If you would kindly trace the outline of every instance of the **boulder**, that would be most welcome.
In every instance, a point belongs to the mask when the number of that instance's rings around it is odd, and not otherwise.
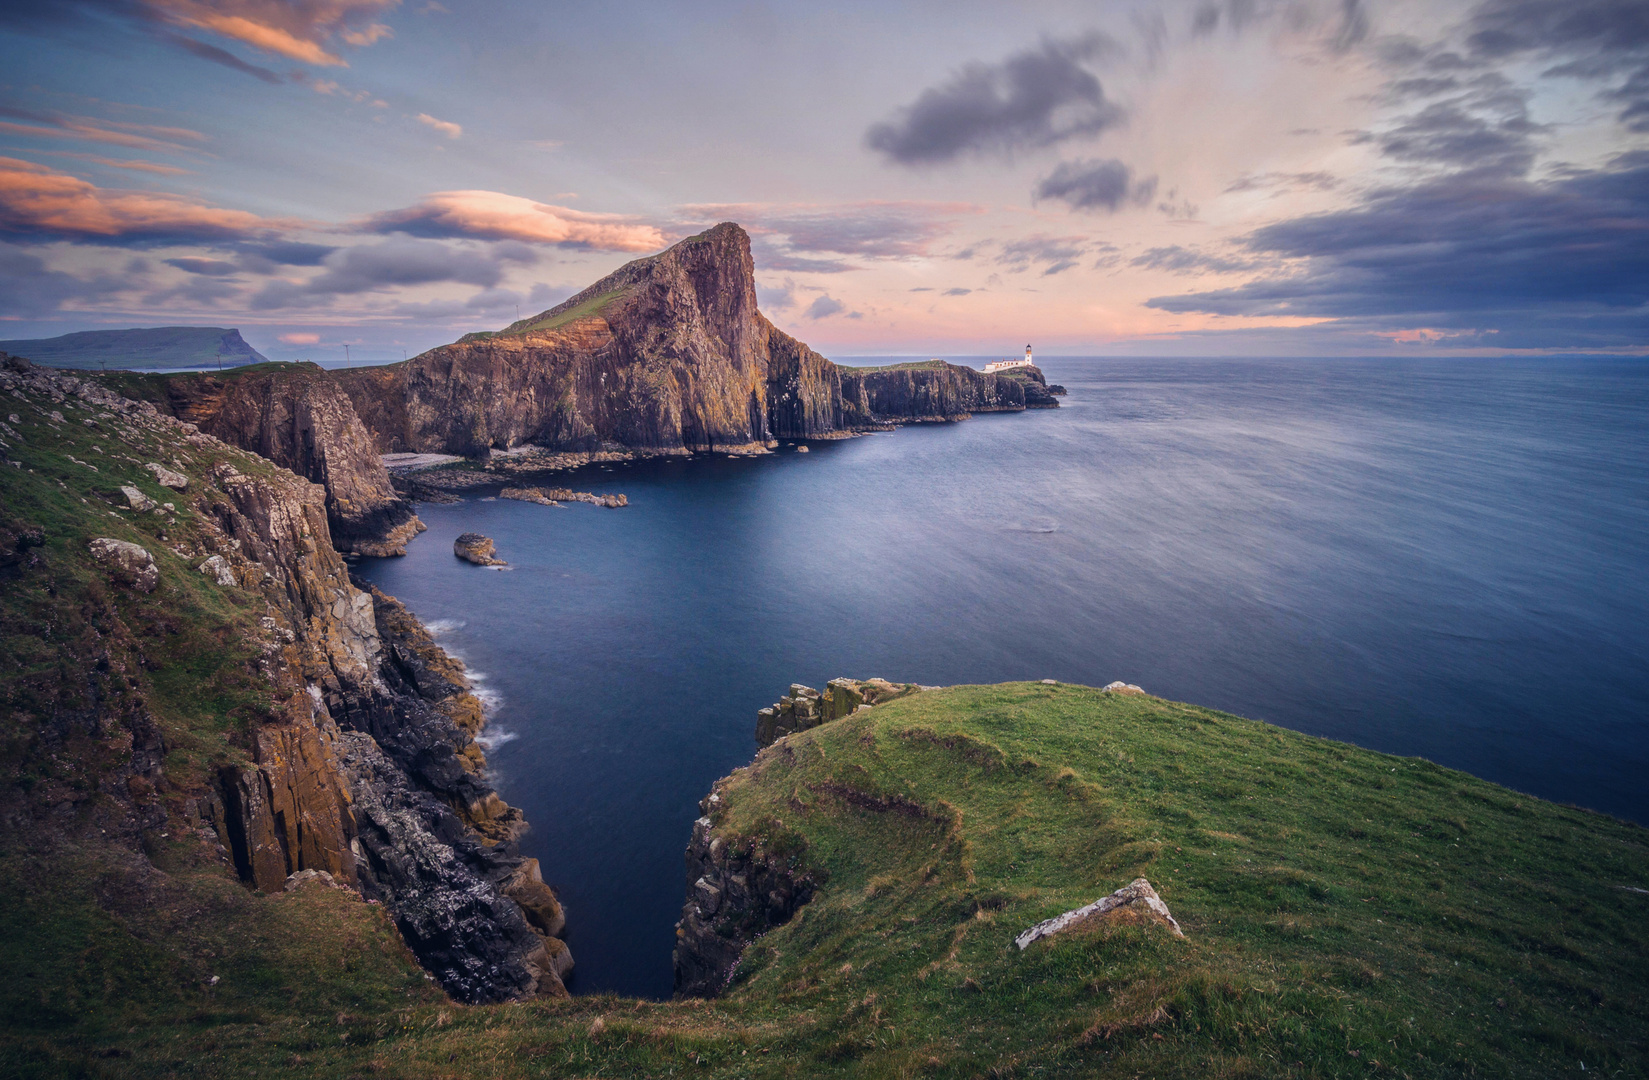
[[[122,485],[119,489],[121,493],[126,499],[130,508],[140,512],[144,512],[154,509],[157,504],[137,488],[129,485]]]
[[[1153,922],[1168,926],[1175,936],[1184,937],[1182,930],[1159,895],[1145,878],[1137,878],[1128,885],[1093,903],[1037,924],[1015,937],[1016,944],[1022,951],[1038,940],[1099,919],[1117,922]]]
[[[506,565],[506,561],[495,557],[495,545],[493,540],[481,534],[475,533],[463,533],[455,540],[454,547],[455,556],[480,566],[491,566]]]
[[[1102,689],[1107,692],[1126,694],[1144,695],[1145,691],[1137,685],[1124,683],[1120,681],[1113,681]]]
[[[188,483],[188,478],[184,475],[152,461],[143,467],[152,472],[157,482],[163,486],[179,492],[186,490]]]
[[[221,586],[230,586],[238,584],[231,565],[222,555],[212,555],[204,561],[197,569]]]
[[[150,553],[139,545],[111,538],[97,538],[90,541],[90,550],[94,559],[108,567],[116,581],[145,593],[152,592],[158,583],[159,572]]]

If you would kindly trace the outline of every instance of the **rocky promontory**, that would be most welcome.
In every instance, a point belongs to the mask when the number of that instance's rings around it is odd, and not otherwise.
[[[525,822],[488,784],[477,736],[485,719],[465,673],[396,600],[356,583],[330,539],[331,500],[323,487],[95,381],[50,373],[13,360],[0,373],[0,391],[13,403],[0,444],[0,563],[5,641],[36,638],[29,662],[0,682],[0,700],[11,727],[0,787],[0,850],[85,853],[158,867],[194,866],[273,895],[295,874],[324,872],[357,897],[381,903],[417,959],[450,995],[465,1002],[561,994],[570,964],[555,896],[516,845]]]
[[[110,376],[122,388],[210,434],[269,458],[326,487],[333,535],[341,550],[362,554],[396,554],[421,527],[405,498],[395,490],[376,453],[452,454],[483,461],[495,452],[534,448],[550,453],[616,457],[709,452],[762,454],[782,440],[835,438],[910,422],[958,420],[976,413],[1058,405],[1037,371],[991,374],[939,361],[874,368],[841,367],[777,328],[758,310],[749,237],[737,224],[724,223],[649,257],[633,261],[557,306],[495,332],[474,333],[398,364],[326,372],[312,365],[262,365],[229,373],[167,376]],[[401,482],[409,494],[440,489],[426,478]]]
[[[505,560],[495,557],[495,541],[479,533],[467,532],[458,536],[454,543],[454,553],[456,557],[482,567],[506,565]]]

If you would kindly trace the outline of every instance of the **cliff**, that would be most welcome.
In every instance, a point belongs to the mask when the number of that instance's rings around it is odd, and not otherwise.
[[[727,222],[650,257],[632,261],[563,303],[497,332],[475,333],[399,364],[326,372],[308,364],[259,366],[234,372],[167,376],[108,376],[108,384],[325,486],[332,534],[340,550],[365,555],[398,554],[421,527],[407,502],[395,493],[377,455],[394,452],[449,453],[474,457],[527,444],[558,451],[761,452],[783,439],[829,438],[906,422],[964,419],[973,413],[1058,404],[1043,390],[1040,374],[991,375],[938,361],[876,369],[842,368],[777,328],[757,310],[750,239],[738,225]]]
[[[514,843],[524,824],[481,776],[481,707],[463,674],[395,600],[356,587],[329,536],[330,499],[323,488],[101,385],[12,362],[0,374],[0,390],[14,409],[0,426],[0,541],[6,549],[0,622],[15,669],[3,684],[3,708],[11,726],[0,784],[0,826],[10,850],[25,842],[51,861],[70,851],[124,851],[154,872],[183,859],[272,894],[311,871],[384,906],[419,962],[457,999],[485,1001],[564,992],[561,979],[570,966],[555,896]]]
[[[258,455],[324,487],[330,531],[338,550],[359,555],[404,555],[406,542],[424,529],[408,502],[394,491],[370,433],[358,418],[348,395],[330,375],[314,364],[258,365],[226,373],[195,373],[166,376],[108,376],[103,382],[127,396],[147,401],[166,414],[197,426],[203,432]]]

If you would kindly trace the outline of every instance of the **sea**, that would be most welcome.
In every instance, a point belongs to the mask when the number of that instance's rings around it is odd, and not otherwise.
[[[837,675],[946,685],[1049,678],[1099,686],[1119,679],[1159,694],[1390,753],[1423,757],[1535,795],[1649,823],[1649,361],[1634,359],[1038,359],[1049,379],[1069,388],[1060,408],[928,424],[748,458],[705,456],[586,468],[551,483],[629,497],[628,508],[547,507],[470,491],[462,504],[419,506],[428,529],[401,558],[362,561],[359,573],[405,602],[468,667],[490,712],[485,738],[494,783],[532,822],[522,848],[540,861],[567,908],[574,991],[668,997],[689,827],[713,782],[753,757],[755,715],[797,681],[817,688]],[[451,541],[466,530],[492,536],[508,569],[484,570],[454,558]]]

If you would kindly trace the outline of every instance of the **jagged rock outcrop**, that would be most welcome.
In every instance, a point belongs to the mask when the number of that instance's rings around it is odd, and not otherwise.
[[[755,735],[758,747],[766,747],[783,736],[852,714],[861,707],[872,706],[919,691],[919,684],[897,684],[878,678],[863,681],[843,678],[829,680],[824,693],[800,684],[793,684],[779,702],[758,712]]]
[[[1018,383],[1022,389],[1026,408],[1055,408],[1059,406],[1058,397],[1065,396],[1067,392],[1065,388],[1056,384],[1048,384],[1044,375],[1038,367],[1027,366],[1007,370],[999,374]]]
[[[117,582],[145,593],[152,592],[159,580],[159,572],[149,551],[138,545],[112,538],[96,538],[89,543],[89,550],[92,557],[109,568],[112,577]]]
[[[405,544],[424,528],[407,500],[395,492],[369,432],[356,415],[350,398],[329,374],[314,364],[296,364],[238,373],[177,375],[146,380],[137,386],[158,408],[225,442],[260,455],[324,487],[332,542],[341,552],[377,556],[405,554]]]
[[[813,896],[820,882],[807,870],[799,848],[800,838],[789,835],[777,846],[749,838],[718,835],[717,826],[721,797],[714,791],[699,804],[704,815],[695,822],[686,854],[687,899],[677,929],[673,958],[675,992],[678,997],[712,997],[722,992],[730,982],[745,947],[769,928],[784,924]]]
[[[620,508],[629,505],[625,494],[609,494],[601,495],[585,492],[578,492],[563,488],[521,488],[505,487],[499,493],[500,498],[537,503],[541,505],[555,506],[565,502],[580,502],[607,508]]]

